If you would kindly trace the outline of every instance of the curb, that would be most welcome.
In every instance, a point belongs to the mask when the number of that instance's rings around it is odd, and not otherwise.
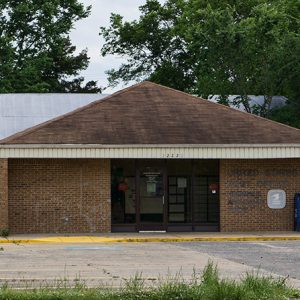
[[[5,244],[10,243],[17,244],[21,244],[54,243],[135,243],[158,242],[217,242],[236,241],[240,242],[255,241],[295,241],[300,240],[300,236],[276,237],[272,236],[262,237],[263,236],[255,237],[205,237],[183,238],[108,238],[88,237],[66,237],[50,238],[28,239],[12,239],[0,240],[0,244]]]

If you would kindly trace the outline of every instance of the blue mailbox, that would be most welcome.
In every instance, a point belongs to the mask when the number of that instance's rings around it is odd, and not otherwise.
[[[295,196],[295,231],[296,231],[300,232],[300,193],[296,193]]]

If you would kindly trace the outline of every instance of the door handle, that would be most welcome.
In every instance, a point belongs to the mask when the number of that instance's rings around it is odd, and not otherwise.
[[[163,202],[163,206],[165,203],[165,196],[163,194],[162,198]]]

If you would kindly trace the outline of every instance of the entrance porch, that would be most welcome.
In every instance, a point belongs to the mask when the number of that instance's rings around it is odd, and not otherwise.
[[[112,232],[157,231],[219,231],[220,218],[219,189],[219,160],[172,160],[154,159],[150,160],[132,159],[124,159],[122,160],[111,160],[111,172]]]

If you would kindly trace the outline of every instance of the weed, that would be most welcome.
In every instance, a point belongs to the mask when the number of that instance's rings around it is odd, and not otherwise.
[[[0,237],[7,238],[9,235],[9,230],[5,228],[1,229],[0,230]]]
[[[81,278],[76,278],[75,283],[72,288],[64,279],[54,288],[47,287],[36,289],[15,290],[10,288],[5,283],[0,290],[0,300],[4,299],[17,300],[37,300],[41,299],[50,300],[54,299],[65,300],[81,299],[84,300],[174,300],[191,300],[195,299],[204,300],[274,300],[295,299],[300,297],[300,291],[288,288],[286,284],[286,279],[276,279],[271,277],[261,276],[257,273],[248,273],[238,281],[220,278],[218,272],[217,266],[210,261],[203,271],[200,277],[195,270],[191,280],[184,280],[180,273],[173,277],[168,276],[166,280],[160,279],[157,285],[150,286],[146,284],[142,274],[137,274],[129,280],[125,280],[125,284],[122,288],[116,289],[109,287],[100,286],[97,288],[89,288],[81,282]]]

